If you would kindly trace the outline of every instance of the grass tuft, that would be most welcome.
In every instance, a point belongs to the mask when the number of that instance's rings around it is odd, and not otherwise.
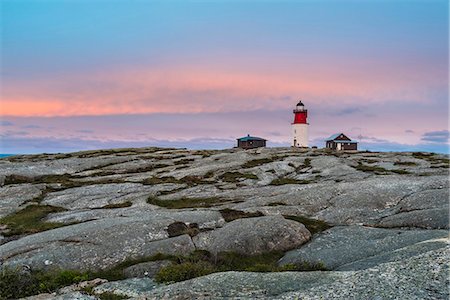
[[[203,198],[182,198],[174,200],[163,200],[153,196],[151,196],[147,199],[147,203],[171,209],[194,208],[202,207],[206,208],[211,207],[217,205],[223,204],[226,200],[217,197]]]
[[[31,234],[56,228],[63,226],[67,224],[62,223],[48,222],[42,221],[46,216],[51,213],[66,211],[66,209],[60,207],[56,207],[48,205],[29,205],[23,209],[13,214],[7,216],[0,219],[0,224],[7,226],[8,230],[2,233],[5,236],[10,236],[27,234]]]
[[[248,161],[242,165],[242,168],[251,168],[265,164],[273,162],[276,159],[274,158],[264,158],[260,159],[257,159]]]
[[[264,216],[264,214],[258,211],[254,212],[246,212],[227,208],[219,211],[226,222],[230,222],[234,220],[244,218],[259,217]]]
[[[294,184],[308,184],[314,182],[311,180],[301,180],[290,178],[276,178],[278,179],[274,179],[270,184],[271,185],[277,185]]]
[[[110,209],[121,208],[130,207],[132,206],[132,202],[131,201],[127,201],[122,203],[109,204],[102,207],[100,208],[103,209]]]
[[[396,161],[395,163],[394,161],[394,165],[403,166],[417,166],[417,163],[409,161]]]
[[[172,176],[166,176],[162,177],[153,177],[143,180],[142,184],[147,185],[152,185],[168,183],[180,183],[180,181]]]
[[[372,172],[378,174],[389,174],[390,171],[382,167],[377,166],[373,166],[365,165],[361,163],[357,163],[359,164],[354,168],[360,171],[367,172]]]
[[[88,280],[88,274],[70,270],[36,271],[26,271],[19,268],[15,268],[3,267],[0,271],[0,299],[16,299],[42,293],[46,293],[53,292],[62,287],[83,281]]]
[[[285,206],[288,204],[281,202],[270,202],[272,203],[268,203],[267,206]]]
[[[259,178],[255,175],[250,173],[230,172],[226,172],[220,176],[220,178],[222,181],[235,183],[240,181],[240,179],[253,179],[257,180]]]

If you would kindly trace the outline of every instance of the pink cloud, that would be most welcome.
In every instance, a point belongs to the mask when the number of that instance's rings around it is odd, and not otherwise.
[[[336,99],[339,99],[339,106],[351,105],[363,101],[367,104],[374,103],[382,103],[391,99],[406,99],[410,103],[427,102],[426,94],[428,90],[446,86],[440,78],[431,79],[420,72],[411,72],[408,68],[394,72],[389,66],[382,66],[360,63],[359,67],[347,69],[342,65],[320,65],[315,68],[307,65],[297,68],[280,65],[269,70],[267,66],[247,68],[245,64],[239,69],[230,70],[225,64],[213,66],[187,66],[167,67],[161,69],[141,68],[118,69],[68,75],[57,78],[45,78],[26,82],[22,81],[9,82],[4,88],[0,109],[2,115],[19,116],[61,116],[148,113],[195,113],[236,111],[262,109],[269,110],[283,109],[292,106],[296,99],[301,97],[317,104],[337,106]]]

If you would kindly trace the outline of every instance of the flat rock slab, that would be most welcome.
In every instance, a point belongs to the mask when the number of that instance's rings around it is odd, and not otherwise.
[[[284,251],[298,247],[308,241],[312,234],[307,230],[303,224],[293,221],[284,219],[282,216],[265,216],[267,217],[248,218],[235,220],[216,230],[201,233],[193,238],[195,244],[198,249],[203,249],[213,253],[217,253],[223,251],[232,251],[240,253],[253,255],[273,251]]]
[[[45,184],[36,184],[38,185],[30,184],[14,184],[0,187],[0,218],[13,213],[21,209],[20,206],[26,202],[34,199],[40,196],[45,188]]]
[[[318,299],[406,299],[416,300],[429,299],[449,299],[449,279],[448,275],[449,269],[448,262],[450,258],[450,253],[448,247],[437,250],[431,251],[403,260],[382,264],[375,268],[366,269],[358,271],[341,271],[337,272],[340,276],[334,281],[323,286],[314,286],[308,289],[294,292],[288,292],[277,297],[274,299],[303,299],[307,300]]]
[[[153,255],[157,253],[178,254],[186,254],[196,249],[189,235],[183,235],[168,239],[167,226],[174,222],[195,223],[202,229],[212,228],[223,225],[224,221],[219,212],[215,211],[182,211],[174,212],[164,211],[151,213],[145,213],[138,216],[102,219],[59,228],[24,237],[0,246],[0,257],[4,258],[4,263],[10,265],[25,264],[41,269],[48,266],[69,269],[92,270],[108,268],[127,259]]]
[[[410,245],[429,240],[448,238],[448,232],[444,230],[409,230],[385,229],[357,226],[341,226],[328,229],[316,237],[309,243],[301,248],[287,252],[284,257],[280,260],[279,265],[308,263],[312,264],[321,263],[328,269],[335,269],[345,265],[361,261],[376,255],[392,252]],[[417,254],[429,250],[426,246],[435,247],[431,244],[425,244],[424,248],[420,247],[416,248]],[[358,265],[354,265],[357,269],[369,267],[373,265],[370,261],[366,264],[362,263]],[[445,247],[446,243],[442,242],[439,247]],[[389,260],[395,258],[394,256],[384,258]]]
[[[450,254],[448,249],[444,248],[432,251],[399,261],[383,264],[376,268],[354,271],[296,272],[261,273],[235,272],[217,273],[186,281],[158,287],[146,293],[145,299],[302,299],[411,299],[415,300],[424,299],[448,299],[449,294],[448,287],[448,261]]]
[[[109,204],[120,204],[128,201],[133,202],[145,202],[149,195],[155,192],[155,188],[151,186],[147,186],[135,183],[121,183],[119,184],[97,184],[68,189],[61,191],[50,193],[47,195],[43,202],[45,204],[61,207],[72,210],[90,208],[100,208]]]
[[[158,286],[152,279],[146,278],[132,278],[124,280],[105,283],[94,288],[93,291],[94,294],[110,293],[121,296],[128,297],[141,297],[153,289]]]

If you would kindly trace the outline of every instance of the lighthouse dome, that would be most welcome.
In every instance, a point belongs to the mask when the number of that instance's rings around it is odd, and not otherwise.
[[[304,106],[304,105],[301,100],[300,100],[296,106]]]

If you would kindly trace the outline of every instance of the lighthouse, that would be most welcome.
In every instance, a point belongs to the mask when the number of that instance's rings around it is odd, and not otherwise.
[[[294,115],[294,121],[292,124],[293,141],[292,145],[295,147],[308,147],[308,128],[309,124],[307,122],[307,110],[302,102],[300,100],[293,111]]]

